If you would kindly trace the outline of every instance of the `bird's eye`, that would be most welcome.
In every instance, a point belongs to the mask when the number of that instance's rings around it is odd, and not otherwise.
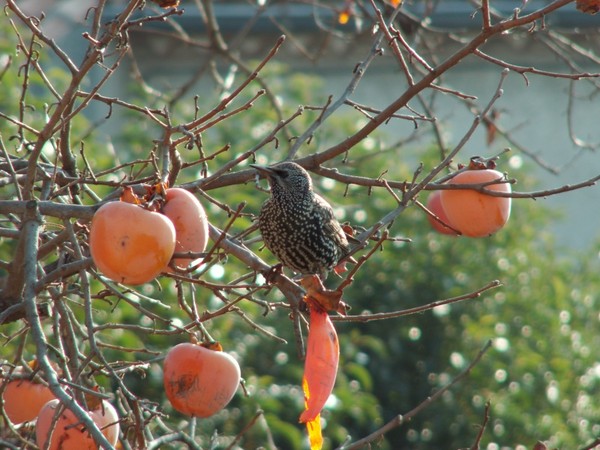
[[[282,179],[288,178],[289,172],[285,170],[277,170],[277,175]]]

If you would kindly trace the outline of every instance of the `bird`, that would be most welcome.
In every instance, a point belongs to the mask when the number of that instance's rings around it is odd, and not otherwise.
[[[350,252],[350,246],[346,234],[335,217],[332,206],[322,197],[314,192],[312,180],[308,172],[296,163],[287,161],[268,166],[250,164],[258,173],[266,177],[270,186],[270,197],[263,204],[258,217],[258,226],[266,246],[284,265],[300,275],[318,275],[322,280]]]

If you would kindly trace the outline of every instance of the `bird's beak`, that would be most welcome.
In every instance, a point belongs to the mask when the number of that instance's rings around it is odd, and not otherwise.
[[[255,169],[258,173],[264,176],[269,177],[274,174],[274,170],[271,167],[258,165],[254,164],[249,164],[250,166],[251,167]]]

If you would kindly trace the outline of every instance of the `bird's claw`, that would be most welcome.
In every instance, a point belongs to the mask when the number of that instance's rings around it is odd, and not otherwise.
[[[283,272],[283,265],[281,262],[270,267],[267,271],[263,272],[263,275],[265,279],[267,284],[272,284],[277,276],[281,275]]]

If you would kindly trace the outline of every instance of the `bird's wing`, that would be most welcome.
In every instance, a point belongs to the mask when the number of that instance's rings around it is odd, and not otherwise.
[[[333,236],[338,246],[342,249],[343,253],[349,252],[350,248],[346,235],[341,226],[335,217],[333,210],[329,203],[319,195],[315,194],[315,199],[314,206],[317,217],[323,218],[322,226],[325,234]]]

